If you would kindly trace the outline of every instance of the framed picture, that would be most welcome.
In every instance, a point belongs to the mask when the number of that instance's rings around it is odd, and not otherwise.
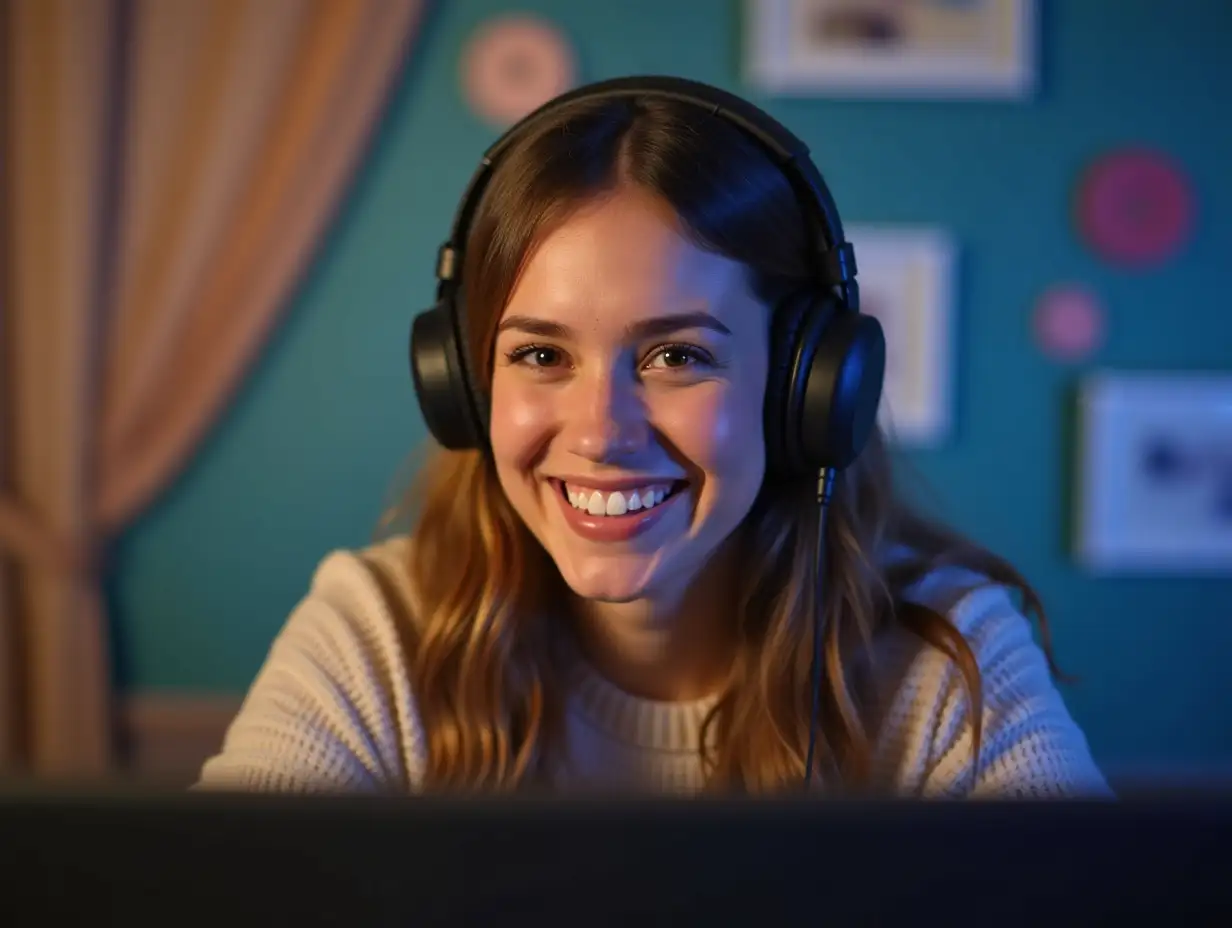
[[[947,439],[951,430],[953,318],[956,248],[947,232],[929,227],[854,225],[844,230],[855,250],[862,311],[877,317],[885,330],[887,345],[886,383],[879,415],[880,423],[894,443],[901,445],[935,445]]]
[[[1084,382],[1080,395],[1080,443],[1077,550],[1079,560],[1095,572],[1167,572],[1171,573],[1232,572],[1232,375],[1162,374],[1099,374]]]
[[[754,86],[771,93],[836,97],[841,96],[955,99],[966,98],[1027,98],[1036,87],[1036,0],[746,0],[746,79]]]

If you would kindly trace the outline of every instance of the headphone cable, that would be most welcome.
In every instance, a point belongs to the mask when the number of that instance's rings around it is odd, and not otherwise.
[[[813,631],[813,650],[811,670],[811,709],[809,737],[803,787],[807,790],[812,785],[814,756],[819,717],[822,653],[822,614],[824,607],[824,586],[826,551],[825,546],[827,513],[835,482],[836,472],[834,468],[823,468],[819,474],[817,489],[818,512],[814,594],[812,611]]]

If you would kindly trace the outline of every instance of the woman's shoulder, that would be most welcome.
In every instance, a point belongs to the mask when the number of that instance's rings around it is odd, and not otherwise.
[[[201,785],[281,790],[342,790],[413,786],[421,775],[424,741],[410,682],[408,651],[414,634],[397,555],[407,550],[405,540],[396,539],[366,548],[331,552],[317,564],[308,589],[277,634],[218,755],[205,764]]]
[[[978,669],[985,675],[1008,649],[1034,658],[1037,651],[1029,622],[1015,604],[1009,590],[979,572],[959,566],[945,566],[932,569],[896,593],[896,612],[919,607],[927,610],[957,631],[969,647]],[[906,723],[909,718],[926,725],[958,695],[965,692],[963,675],[949,648],[924,639],[915,629],[915,624],[899,618],[875,635],[865,658],[858,662],[870,695],[878,726]]]
[[[972,770],[974,703],[959,665],[946,648],[928,643],[899,623],[890,628],[876,641],[871,661],[875,688],[879,775],[904,790],[931,795],[1043,796],[1108,793],[1082,732],[1075,723],[1051,677],[1048,660],[1009,588],[973,570],[944,566],[931,571],[900,593],[900,605],[922,606],[951,625],[967,642],[980,675],[981,743],[979,771]]]
[[[979,665],[983,666],[1007,646],[1020,647],[1034,643],[1031,624],[1016,604],[1009,588],[977,571],[959,566],[943,566],[932,570],[899,592],[898,607],[921,607],[941,617],[963,636]],[[929,674],[943,667],[956,670],[947,654],[923,640],[902,623],[894,623],[876,638],[874,652],[895,655],[902,670]]]
[[[385,600],[392,592],[409,604],[412,598],[407,577],[406,565],[410,548],[410,537],[399,535],[363,547],[335,549],[324,556],[315,567],[309,587],[309,594],[367,615],[389,608]]]
[[[410,539],[402,535],[359,548],[337,549],[324,556],[316,566],[306,596],[288,620],[279,638],[301,640],[329,638],[338,656],[351,656],[357,670],[362,666],[380,675],[384,683],[402,689],[407,685],[409,659],[418,636],[418,610],[406,567],[410,549]]]
[[[900,599],[904,602],[921,606],[946,617],[953,626],[974,644],[987,635],[990,629],[1007,624],[1029,627],[1029,623],[1015,604],[1010,591],[1006,586],[975,570],[958,566],[946,566],[936,568],[902,591]]]
[[[1029,623],[1014,603],[1009,589],[978,570],[958,564],[943,564],[925,571],[896,592],[895,598],[900,607],[904,605],[921,607],[943,617],[966,638],[974,650],[992,633],[1013,628],[1029,630]],[[882,637],[886,646],[902,648],[906,645],[921,650],[923,643],[896,622]],[[913,561],[913,552],[905,546],[897,545],[888,551],[883,559],[883,566],[890,570]]]
[[[406,650],[407,638],[414,630],[416,610],[406,568],[410,539],[400,536],[363,547],[336,549],[325,555],[314,568],[305,600],[320,604],[358,630],[365,630],[380,641],[382,649]]]

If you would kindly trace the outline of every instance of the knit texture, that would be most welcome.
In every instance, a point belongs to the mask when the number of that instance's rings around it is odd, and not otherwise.
[[[286,622],[225,737],[220,753],[205,764],[197,788],[292,792],[416,791],[423,780],[426,742],[406,666],[404,642],[390,597],[396,594],[407,541],[400,537],[360,552],[334,552],[320,564],[309,592]],[[932,574],[911,591],[911,598],[945,613],[971,644],[984,678],[983,731],[979,771],[973,771],[971,710],[959,671],[946,656],[903,630],[886,632],[871,652],[879,722],[874,743],[873,786],[879,791],[914,797],[1053,797],[1109,794],[1083,735],[1068,712],[1027,623],[1002,587],[977,585],[979,578],[957,569]],[[563,749],[548,765],[552,787],[561,790],[606,790],[689,794],[702,787],[703,775],[698,752],[703,722],[713,700],[666,704],[631,696],[601,677],[577,655],[569,665]]]

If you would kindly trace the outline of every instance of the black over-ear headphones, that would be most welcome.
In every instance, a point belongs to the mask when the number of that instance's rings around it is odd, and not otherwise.
[[[554,99],[517,123],[488,149],[462,197],[449,238],[439,250],[437,269],[437,304],[414,319],[410,343],[411,370],[421,410],[432,435],[449,450],[488,447],[488,408],[479,378],[483,376],[482,359],[471,358],[460,275],[471,222],[505,150],[544,115],[577,100],[668,99],[693,106],[730,122],[759,145],[789,180],[800,202],[816,258],[817,282],[775,308],[765,409],[765,434],[769,472],[780,480],[795,480],[845,468],[858,456],[874,426],[884,380],[885,347],[882,329],[875,317],[860,314],[854,250],[845,239],[839,214],[825,183],[803,143],[769,115],[741,98],[708,85],[679,78],[654,76],[621,78],[583,86]]]

